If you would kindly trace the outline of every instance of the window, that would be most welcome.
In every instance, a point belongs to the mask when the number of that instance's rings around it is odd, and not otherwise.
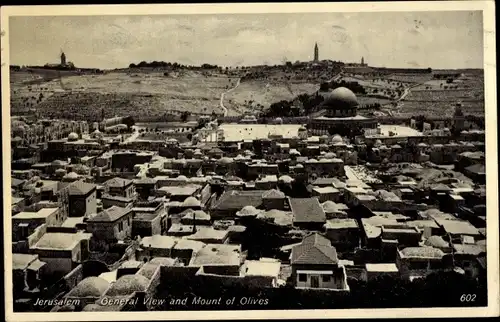
[[[124,230],[123,229],[123,222],[119,222],[118,229],[120,231]]]
[[[305,274],[299,274],[299,281],[302,282],[306,282],[307,280],[307,275]]]
[[[331,276],[329,275],[324,275],[322,276],[323,282],[330,282],[331,280]]]

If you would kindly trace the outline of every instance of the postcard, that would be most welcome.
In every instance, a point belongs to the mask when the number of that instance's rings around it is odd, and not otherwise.
[[[1,8],[2,109],[5,293],[7,321],[205,320],[307,318],[478,317],[499,315],[497,107],[494,1],[458,1],[358,3],[163,4],[68,6],[15,6]]]

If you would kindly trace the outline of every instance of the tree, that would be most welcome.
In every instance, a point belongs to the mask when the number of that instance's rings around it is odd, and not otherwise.
[[[183,113],[182,111],[180,118],[182,122],[186,122],[190,115],[190,113],[186,111],[184,111]]]
[[[133,125],[135,125],[135,121],[132,116],[128,116],[124,118],[122,122],[123,124],[127,125],[128,130],[130,130]]]

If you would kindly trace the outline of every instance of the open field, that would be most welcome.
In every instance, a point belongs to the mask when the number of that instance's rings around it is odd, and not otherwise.
[[[233,91],[225,95],[224,105],[228,108],[228,116],[242,114],[246,111],[250,110],[257,111],[268,108],[271,104],[283,100],[290,100],[301,94],[311,94],[315,92],[319,89],[319,84],[308,83],[304,82],[299,83],[275,82],[269,82],[257,80],[243,82]]]
[[[87,74],[75,75],[76,71],[58,71],[41,69],[28,71],[11,71],[11,111],[13,115],[36,111],[43,117],[78,119],[85,119],[89,121],[99,121],[103,110],[105,118],[117,115],[132,115],[139,121],[150,121],[170,115],[177,115],[187,111],[194,120],[199,115],[222,114],[226,111],[221,105],[221,94],[225,93],[223,97],[223,103],[228,116],[244,114],[249,111],[258,112],[281,100],[290,100],[301,94],[311,94],[317,91],[323,76],[331,77],[333,70],[303,72],[295,75],[283,71],[255,72],[252,77],[245,79],[237,86],[239,76],[250,75],[246,72],[228,74],[215,71],[188,71],[170,72],[165,76],[162,71],[125,70],[109,72],[102,74]],[[481,72],[474,73],[464,73],[451,84],[447,84],[445,80],[435,80],[431,74],[414,75],[408,74],[394,74],[378,76],[359,75],[345,76],[335,81],[359,82],[367,91],[367,95],[357,95],[360,106],[377,103],[383,106],[389,104],[407,89],[411,89],[398,108],[392,111],[397,115],[429,114],[433,115],[452,114],[456,101],[462,101],[465,114],[484,114],[484,83]]]
[[[86,75],[65,77],[34,85],[25,85],[26,75],[17,75],[13,77],[11,108],[13,114],[26,108],[25,99],[33,97],[37,98],[42,91],[44,99],[29,106],[39,111],[43,116],[54,117],[92,119],[100,115],[100,110],[104,108],[105,116],[113,116],[117,114],[125,114],[135,116],[138,120],[143,116],[160,116],[172,112],[180,113],[185,111],[198,115],[222,112],[219,103],[221,93],[232,87],[236,80],[222,75],[205,76],[199,73],[187,72],[181,75],[173,73],[167,77],[160,73],[137,73],[114,72],[101,75]]]
[[[454,112],[456,103],[461,102],[463,106],[462,110],[465,114],[480,115],[484,115],[484,82],[481,74],[474,73],[470,74],[465,74],[458,78],[449,84],[444,80],[429,80],[418,86],[412,88],[400,106],[398,115],[411,115],[420,114],[438,116],[452,116]]]
[[[402,116],[406,117],[420,115],[439,117],[451,117],[455,110],[455,106],[452,102],[446,101],[404,101],[403,104],[397,113],[394,113],[394,116]],[[478,101],[462,101],[462,109],[465,115],[469,115],[484,116],[485,111],[484,106],[484,102]]]

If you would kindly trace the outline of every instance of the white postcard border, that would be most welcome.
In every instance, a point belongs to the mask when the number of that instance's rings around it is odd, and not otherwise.
[[[2,120],[4,215],[5,304],[7,321],[97,321],[116,320],[129,321],[152,320],[219,320],[238,319],[363,318],[412,317],[486,317],[499,315],[499,286],[498,185],[497,130],[496,69],[494,1],[446,1],[406,2],[331,3],[289,3],[168,5],[158,4],[130,5],[25,6],[1,7],[2,112]],[[13,313],[12,277],[11,220],[9,215],[11,210],[10,117],[9,49],[9,29],[8,22],[10,16],[51,16],[116,15],[215,14],[255,13],[353,12],[440,11],[469,11],[478,10],[483,12],[484,46],[485,98],[486,149],[487,187],[487,229],[488,307],[472,308],[428,308],[396,309],[353,309],[307,310],[219,311],[174,311],[152,312],[101,312]]]

